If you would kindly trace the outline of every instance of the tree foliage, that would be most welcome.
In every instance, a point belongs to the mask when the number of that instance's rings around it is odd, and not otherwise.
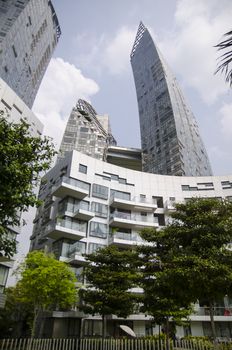
[[[212,309],[215,302],[221,299],[231,289],[232,281],[232,252],[229,248],[229,245],[232,240],[232,203],[215,199],[198,199],[190,199],[186,204],[176,204],[176,210],[172,214],[172,221],[162,230],[146,230],[141,233],[144,239],[156,243],[153,248],[154,272],[155,278],[153,282],[155,291],[161,286],[161,295],[166,296],[167,294],[183,299],[183,305],[199,300],[206,300],[211,308],[211,321],[213,333],[215,334]],[[149,258],[151,268],[151,258]]]
[[[76,279],[74,274],[71,270],[69,266],[64,263],[57,260],[52,256],[39,251],[35,251],[28,254],[25,260],[21,265],[18,272],[21,274],[21,278],[17,284],[18,294],[18,299],[20,302],[33,305],[34,309],[34,324],[32,334],[34,336],[37,317],[41,311],[54,310],[61,310],[68,309],[76,303],[77,299],[75,285]]]
[[[125,250],[121,250],[113,246],[109,246],[86,256],[88,263],[85,269],[84,273],[87,280],[87,288],[80,291],[80,296],[84,303],[82,308],[86,313],[95,314],[99,313],[102,317],[113,314],[124,318],[133,313],[136,296],[130,290],[135,284],[137,276],[136,272],[132,267],[137,256],[134,251]],[[103,328],[103,337],[104,335],[104,326]]]
[[[33,190],[38,183],[40,177],[40,173],[48,169],[51,161],[55,153],[53,145],[48,137],[31,137],[29,129],[29,125],[24,119],[19,123],[9,122],[7,114],[0,110],[0,172],[1,176],[0,189],[0,248],[2,253],[10,258],[15,252],[15,239],[8,235],[10,226],[19,226],[21,213],[27,210],[29,206],[34,206],[40,204]]]
[[[218,50],[223,52],[223,53],[220,57],[220,61],[218,65],[215,73],[216,73],[220,72],[225,74],[225,78],[228,83],[232,86],[232,30],[224,34],[224,36],[226,39],[221,41],[217,46]]]
[[[14,338],[19,338],[26,337],[30,336],[30,326],[32,322],[33,316],[33,305],[30,303],[21,302],[20,299],[19,289],[18,289],[17,285],[13,287],[9,287],[5,289],[6,299],[5,307],[2,309],[0,309],[0,327],[1,331],[0,334],[0,338],[4,339],[13,337]]]

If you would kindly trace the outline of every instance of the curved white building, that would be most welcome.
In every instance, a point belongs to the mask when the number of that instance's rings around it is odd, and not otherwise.
[[[31,249],[43,248],[46,244],[56,254],[57,258],[68,262],[73,267],[80,282],[83,282],[80,273],[82,272],[85,260],[82,253],[90,253],[106,245],[112,244],[127,248],[142,243],[139,233],[143,227],[163,227],[167,221],[169,211],[174,209],[173,204],[194,197],[211,197],[232,199],[232,176],[183,177],[158,175],[131,170],[101,161],[73,150],[66,158],[49,171],[42,180],[39,196],[45,202],[37,211],[33,234],[31,238]],[[75,324],[77,337],[82,315],[76,311],[67,313],[54,312],[52,316],[54,322],[50,331],[53,336],[66,337],[71,336],[70,332],[71,326],[67,327],[67,317],[69,317],[69,324]],[[190,332],[194,335],[208,335],[210,331],[210,320],[204,308],[196,305],[196,313],[191,319],[191,329],[180,327],[177,334],[181,336]],[[230,307],[228,298],[216,309],[217,313],[215,317],[218,336],[231,336],[230,324],[232,317],[224,312]],[[155,331],[151,319],[140,314],[130,316],[127,321],[137,335],[141,336]],[[99,317],[86,317],[85,336],[100,332],[101,323]],[[109,334],[113,335],[120,321],[113,315],[109,325]]]

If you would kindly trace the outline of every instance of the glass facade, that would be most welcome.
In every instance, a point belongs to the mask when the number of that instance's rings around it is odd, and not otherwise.
[[[152,37],[146,27],[140,23],[134,45],[131,54],[131,61],[136,89],[139,111],[141,138],[141,143],[143,155],[143,171],[153,173],[170,175],[193,176],[204,176],[212,174],[210,165],[206,151],[200,136],[196,120],[193,114],[190,110],[177,83],[176,79],[165,62],[153,41]]]
[[[58,162],[64,158],[67,153],[73,150],[76,150],[98,159],[102,160],[105,158],[106,150],[108,145],[115,145],[116,142],[111,133],[108,115],[98,116],[96,112],[91,105],[87,102],[83,100],[79,99],[76,105],[73,109],[68,120],[61,144],[58,157]],[[84,173],[87,168],[85,170],[83,164],[78,170]]]
[[[50,0],[27,0],[21,1],[9,0],[5,1],[1,0],[0,3],[0,75],[5,82],[9,85],[24,102],[31,108],[35,98],[46,69],[48,65],[53,52],[56,46],[61,33],[56,13]]]

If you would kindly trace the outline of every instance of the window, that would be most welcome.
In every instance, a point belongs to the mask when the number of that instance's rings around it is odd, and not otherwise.
[[[126,200],[131,200],[131,194],[126,192],[114,190],[111,190],[111,196],[115,196],[113,197]]]
[[[104,245],[96,243],[89,243],[88,252],[90,254],[98,250],[99,249],[104,248],[102,247],[106,247]]]
[[[102,223],[95,222],[91,221],[93,222],[90,222],[90,231],[89,235],[92,236],[102,238],[106,238],[107,236],[107,225]]]
[[[100,217],[107,218],[108,214],[108,206],[104,204],[96,202],[92,202],[91,209],[94,213],[95,211],[95,215]]]
[[[80,127],[80,131],[83,132],[88,132],[89,130],[89,128],[84,127]]]
[[[93,185],[92,192],[92,196],[98,198],[104,199],[108,199],[108,187],[100,185],[94,184]]]
[[[14,45],[12,45],[12,49],[15,57],[17,57],[18,56]]]
[[[79,172],[86,174],[87,174],[87,166],[80,164],[79,165]]]
[[[4,290],[5,285],[7,280],[9,268],[5,266],[1,265],[0,268],[0,292],[2,293]]]

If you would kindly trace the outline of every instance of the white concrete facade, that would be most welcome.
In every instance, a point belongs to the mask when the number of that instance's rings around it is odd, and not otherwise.
[[[5,112],[9,121],[15,123],[19,123],[22,118],[30,125],[29,128],[30,136],[37,137],[41,135],[43,130],[43,125],[40,121],[24,102],[20,99],[16,93],[0,78],[0,110]],[[5,299],[5,295],[3,293],[7,280],[9,270],[13,265],[13,261],[9,259],[5,259],[0,261],[0,308],[4,306]],[[10,229],[16,234],[20,234],[20,227],[11,227]]]
[[[172,210],[174,202],[181,202],[192,197],[201,197],[232,198],[232,175],[226,176],[184,177],[158,175],[136,171],[113,165],[74,151],[48,172],[42,181],[39,196],[45,202],[38,210],[34,221],[35,225],[31,241],[31,249],[39,249],[47,245],[52,249],[60,260],[69,262],[74,269],[79,280],[84,263],[83,253],[89,253],[103,246],[111,244],[129,248],[136,244],[141,244],[139,232],[144,226],[162,227],[167,223],[169,210]],[[208,311],[196,304],[196,314],[191,317],[191,331],[193,335],[207,334],[209,321]],[[214,317],[218,326],[218,336],[231,336],[232,316],[225,313],[231,304],[227,302],[218,308],[218,316]],[[151,334],[154,327],[151,318],[143,315],[131,315],[128,320],[138,335]],[[190,329],[179,327],[177,335],[182,336],[189,333]],[[116,227],[117,231],[113,236],[111,230]],[[118,320],[113,318],[112,322]],[[91,321],[90,317],[87,322]]]

